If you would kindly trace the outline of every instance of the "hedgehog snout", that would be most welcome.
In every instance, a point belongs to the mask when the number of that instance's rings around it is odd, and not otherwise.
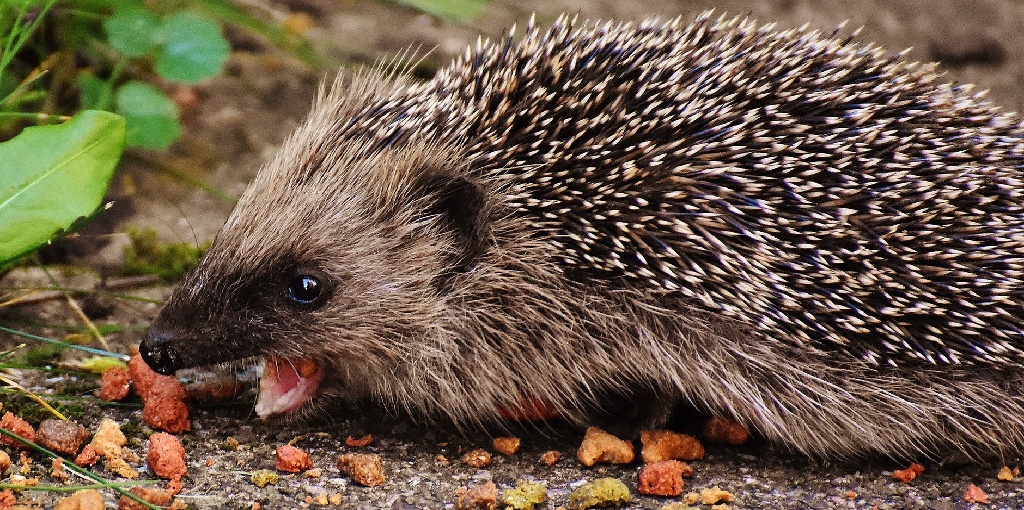
[[[139,352],[145,362],[155,371],[164,375],[171,375],[177,370],[171,343],[177,335],[170,331],[153,327],[148,330],[147,337],[139,344]]]

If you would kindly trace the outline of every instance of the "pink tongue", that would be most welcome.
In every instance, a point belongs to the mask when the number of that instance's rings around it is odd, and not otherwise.
[[[259,393],[255,408],[256,413],[262,418],[286,414],[290,413],[299,408],[315,395],[322,376],[322,371],[314,361],[304,358],[289,358],[277,356],[270,356],[266,359],[259,387]]]

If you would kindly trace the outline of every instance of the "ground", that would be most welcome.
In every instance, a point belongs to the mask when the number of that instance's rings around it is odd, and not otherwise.
[[[234,405],[197,406],[193,411],[193,433],[182,435],[190,463],[181,498],[193,508],[251,508],[256,501],[264,508],[301,508],[307,495],[344,493],[343,508],[440,508],[454,504],[456,488],[492,480],[504,489],[522,478],[537,479],[549,487],[549,509],[568,504],[568,492],[580,482],[603,476],[619,478],[635,490],[639,465],[583,469],[574,456],[582,433],[556,424],[522,431],[524,451],[509,457],[496,455],[493,466],[478,470],[457,462],[461,450],[490,446],[486,433],[455,434],[445,427],[420,425],[372,407],[341,409],[330,422],[266,423],[253,417],[250,400],[242,398]],[[786,27],[805,24],[829,32],[846,20],[845,34],[862,25],[859,40],[875,41],[894,53],[912,46],[908,59],[941,61],[946,80],[976,84],[1008,111],[1024,110],[1024,2],[1009,0],[944,1],[900,0],[631,1],[627,0],[490,2],[481,15],[467,26],[458,26],[392,4],[367,1],[296,0],[268,3],[248,2],[278,15],[306,13],[314,25],[308,33],[321,51],[340,60],[370,63],[413,47],[431,51],[430,58],[441,62],[460,52],[480,35],[496,39],[514,24],[524,25],[534,11],[539,25],[549,25],[561,11],[592,19],[690,18],[708,7],[729,15],[746,15]],[[73,261],[54,275],[65,287],[90,289],[113,284],[115,291],[161,300],[169,294],[171,285],[133,286],[118,277],[129,226],[155,228],[165,241],[200,243],[213,238],[233,204],[189,182],[199,180],[234,198],[303,117],[323,76],[247,34],[229,31],[235,51],[223,76],[181,91],[186,135],[167,153],[128,152],[109,195],[116,205],[78,238],[47,251],[46,260]],[[730,508],[963,508],[963,493],[972,482],[989,494],[987,508],[1024,508],[1024,483],[995,480],[1000,463],[943,466],[931,460],[924,475],[908,485],[892,479],[892,470],[906,465],[877,458],[828,463],[805,458],[759,442],[739,447],[711,447],[706,458],[693,463],[695,473],[686,490],[718,486],[736,494]],[[82,299],[87,313],[99,323],[133,326],[108,336],[113,349],[123,352],[137,344],[158,308],[156,304],[93,295]],[[359,487],[339,475],[335,463],[336,455],[353,449],[343,445],[344,438],[369,433],[378,439],[367,450],[383,456],[388,482],[376,488]],[[257,489],[247,473],[273,467],[273,448],[301,436],[297,445],[307,450],[325,474],[319,478],[284,478],[276,484]],[[0,324],[57,337],[62,332],[32,325],[77,324],[63,300],[44,300],[28,305],[0,308]],[[100,407],[87,398],[82,423],[93,429],[101,417],[114,417],[120,422],[140,422],[139,407]],[[87,396],[95,381],[43,380],[30,371],[13,373],[39,392],[61,385]],[[39,268],[17,269],[0,282],[2,290],[49,283]],[[563,453],[563,460],[551,468],[536,463],[541,452],[554,449]],[[639,497],[628,508],[658,508],[674,499]],[[241,442],[239,451],[226,451],[221,447],[229,436]],[[0,336],[0,348],[15,344],[14,338]],[[35,495],[46,507],[56,496]],[[133,438],[144,439],[144,427]]]

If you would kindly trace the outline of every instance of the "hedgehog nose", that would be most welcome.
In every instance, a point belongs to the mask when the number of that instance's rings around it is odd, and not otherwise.
[[[176,369],[171,349],[170,342],[176,337],[172,332],[155,328],[151,328],[147,334],[147,338],[140,343],[139,350],[140,354],[145,362],[155,371],[164,375],[172,375]]]

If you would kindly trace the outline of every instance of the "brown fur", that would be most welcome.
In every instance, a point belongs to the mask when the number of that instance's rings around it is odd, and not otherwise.
[[[582,28],[594,40],[659,49],[658,38],[708,41],[665,53],[634,73],[582,75],[606,85],[576,94],[571,81],[551,89],[567,125],[541,124],[529,109],[539,76],[590,65],[569,41],[578,36],[565,19],[543,40],[532,28],[522,44],[485,44],[425,85],[365,75],[347,87],[340,82],[318,100],[309,120],[253,182],[201,264],[171,297],[143,351],[167,339],[172,368],[266,354],[309,357],[327,361],[323,397],[373,398],[420,416],[447,416],[460,424],[498,421],[498,410],[535,397],[554,404],[564,416],[581,423],[624,413],[644,426],[661,423],[672,406],[685,400],[711,412],[731,416],[767,437],[811,455],[846,455],[873,452],[901,455],[958,451],[972,455],[1011,454],[1024,444],[1020,330],[979,313],[987,347],[977,355],[954,339],[916,335],[931,331],[944,312],[926,317],[900,294],[876,307],[868,294],[850,294],[867,304],[843,308],[818,288],[836,280],[852,292],[871,277],[906,283],[908,299],[947,303],[945,279],[920,280],[889,267],[885,254],[862,256],[877,265],[875,275],[824,266],[819,273],[786,273],[781,261],[807,243],[840,250],[808,227],[796,228],[794,242],[773,230],[757,233],[757,210],[736,216],[760,243],[737,241],[728,212],[707,201],[710,216],[679,214],[692,236],[657,230],[658,211],[625,216],[631,199],[671,196],[680,203],[706,204],[697,192],[720,175],[737,174],[736,190],[760,201],[766,221],[785,216],[786,195],[779,189],[749,186],[742,176],[773,172],[725,160],[745,151],[768,151],[756,161],[784,161],[821,135],[786,125],[776,133],[722,129],[714,117],[699,129],[721,130],[715,138],[629,139],[648,124],[630,123],[632,110],[647,107],[615,99],[584,118],[574,118],[573,101],[604,101],[600,95],[629,79],[623,98],[636,93],[638,83],[657,85],[681,58],[712,59],[720,48],[745,45],[746,62],[722,64],[741,92],[762,86],[736,67],[776,54],[846,62],[836,97],[880,102],[866,117],[889,117],[899,130],[898,113],[934,106],[936,118],[906,128],[906,141],[919,132],[976,135],[973,159],[958,167],[932,156],[933,171],[907,175],[908,215],[929,209],[933,196],[918,198],[915,184],[935,185],[940,198],[931,217],[892,227],[900,235],[916,224],[923,233],[892,247],[910,246],[918,253],[954,251],[928,236],[928,220],[943,218],[967,231],[987,228],[949,212],[958,183],[942,196],[945,171],[974,185],[1020,181],[1023,138],[1018,122],[957,91],[934,85],[930,69],[884,58],[878,50],[802,32],[777,32],[737,20],[699,21],[690,26]],[[882,202],[837,195],[819,198],[820,227],[840,243],[851,237],[889,234],[865,226]],[[289,277],[309,269],[331,282],[328,302],[312,309],[296,308],[282,296]],[[692,101],[693,112],[736,120],[716,100],[737,92],[724,89],[702,98],[683,84],[661,101]],[[764,113],[788,101],[809,105],[818,97],[776,77],[764,82],[793,97],[767,96]],[[1009,276],[993,284],[1013,291],[995,315],[1024,318],[1019,289]],[[902,89],[882,98],[862,96],[857,72]],[[841,136],[881,143],[893,134],[850,121]],[[1000,231],[989,236],[1011,263],[1024,256],[1022,244]],[[548,159],[530,154],[535,128],[565,150]],[[873,148],[882,162],[928,157],[928,149]],[[1024,228],[1021,213],[992,206],[991,218]],[[593,139],[576,139],[583,127],[603,120],[613,126]],[[771,150],[728,141],[741,136],[780,142]],[[843,329],[862,308],[870,313],[860,334]],[[679,255],[673,258],[647,244],[646,234],[657,236]],[[967,274],[974,263],[963,253],[952,264]],[[904,345],[890,339],[886,323],[903,332]],[[774,290],[779,280],[791,286],[792,296]],[[881,306],[902,307],[896,322]],[[562,225],[568,218],[585,222],[575,231]],[[799,67],[783,77],[806,80]],[[846,169],[838,147],[831,161]],[[936,335],[958,333],[940,323]],[[639,398],[636,410],[616,407]],[[814,109],[808,119],[835,114]],[[795,112],[778,122],[802,122]],[[554,48],[555,57],[543,57],[543,46]],[[518,128],[512,113],[526,115]],[[964,118],[983,115],[975,126]]]

